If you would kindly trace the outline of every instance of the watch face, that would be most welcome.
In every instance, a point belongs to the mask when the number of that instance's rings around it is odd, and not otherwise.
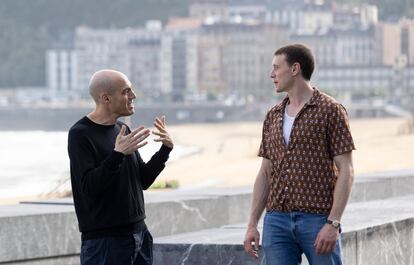
[[[339,228],[340,226],[340,222],[336,220],[331,221],[333,220],[329,220],[326,222],[330,224],[335,228]]]

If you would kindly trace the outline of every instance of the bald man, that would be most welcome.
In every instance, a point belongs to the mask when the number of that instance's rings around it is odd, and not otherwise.
[[[148,189],[163,169],[173,147],[173,143],[165,126],[165,117],[160,118],[156,117],[154,123],[156,130],[152,132],[158,137],[153,140],[163,143],[161,147],[146,164],[137,150],[147,144],[146,138],[150,135],[150,130],[141,126],[131,131],[127,125],[117,119],[134,114],[133,100],[136,98],[131,83],[123,73],[112,70],[102,70],[95,73],[90,80],[89,91],[96,104],[96,108],[90,113],[73,125],[69,132],[68,141],[68,150],[70,162],[71,181],[75,208],[82,240],[80,260],[82,265],[96,264],[103,265],[121,265],[125,264],[146,265],[152,264],[152,237],[148,230],[144,221],[145,217],[143,190]]]

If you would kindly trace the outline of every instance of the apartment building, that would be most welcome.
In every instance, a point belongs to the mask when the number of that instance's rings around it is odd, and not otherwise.
[[[184,100],[187,94],[196,94],[198,91],[198,70],[199,66],[198,63],[199,59],[198,54],[198,31],[203,22],[199,19],[189,18],[171,18],[165,27],[162,38],[161,59],[161,70],[160,74],[161,78],[161,91],[165,94],[170,94],[173,101],[179,101]]]
[[[236,94],[241,97],[245,97],[249,95],[256,96],[262,96],[266,94],[271,83],[269,77],[272,57],[276,48],[288,43],[288,29],[266,24],[220,23],[210,25],[205,25],[201,28],[199,44],[199,87],[201,90],[223,95]]]
[[[51,49],[46,52],[46,81],[49,92],[53,95],[57,95],[59,93],[66,94],[79,91],[79,86],[77,80],[77,59],[75,51],[72,49]]]
[[[161,40],[161,23],[151,22],[145,28],[107,29],[77,28],[75,35],[75,48],[77,59],[77,68],[78,86],[85,88],[88,86],[90,76],[96,71],[100,69],[113,69],[118,70],[126,74],[137,88],[137,90],[146,95],[150,95],[155,91],[159,91],[161,86],[160,79],[160,62]]]

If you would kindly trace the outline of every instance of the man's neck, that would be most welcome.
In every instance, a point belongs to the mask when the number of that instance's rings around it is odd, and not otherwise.
[[[88,118],[94,122],[98,124],[105,125],[114,125],[116,122],[118,118],[118,117],[113,114],[112,115],[106,111],[99,108],[96,108],[95,110],[87,115]]]
[[[312,96],[314,92],[314,90],[310,84],[308,83],[310,82],[305,82],[293,87],[288,93],[289,100],[289,104],[293,107],[297,107],[302,106],[311,99]]]

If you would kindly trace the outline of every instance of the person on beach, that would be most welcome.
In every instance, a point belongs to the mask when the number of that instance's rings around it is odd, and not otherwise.
[[[123,73],[113,70],[100,70],[92,75],[89,85],[89,92],[96,105],[94,110],[74,124],[69,131],[68,140],[68,150],[70,161],[70,170],[74,204],[81,234],[81,245],[80,260],[82,265],[96,264],[103,265],[117,265],[130,264],[140,265],[153,264],[152,237],[144,221],[145,215],[143,191],[149,188],[163,169],[173,147],[173,142],[166,128],[165,117],[155,118],[154,125],[157,130],[152,133],[158,137],[154,140],[163,144],[146,164],[137,150],[147,144],[146,138],[150,135],[150,130],[142,126],[132,130],[117,118],[134,114],[133,102],[136,97],[130,81]]]
[[[266,265],[286,265],[301,264],[301,257],[304,253],[310,265],[342,264],[340,243],[341,219],[352,187],[354,174],[353,169],[352,152],[355,148],[350,130],[347,112],[342,105],[310,84],[310,80],[314,69],[314,58],[309,48],[299,43],[282,47],[275,52],[272,62],[272,70],[270,76],[274,83],[277,93],[286,92],[287,94],[283,101],[267,111],[263,126],[262,138],[259,154],[263,161],[254,184],[250,215],[244,242],[245,251],[258,259],[260,235],[257,226],[262,213],[266,207],[264,219],[262,245]]]

